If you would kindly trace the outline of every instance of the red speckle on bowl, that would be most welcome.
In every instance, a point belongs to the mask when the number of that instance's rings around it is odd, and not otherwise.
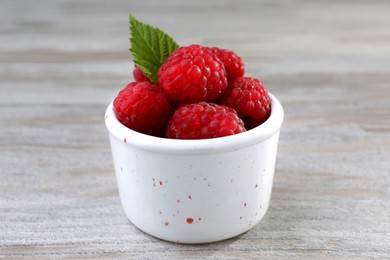
[[[124,142],[126,145],[127,141],[126,138],[124,138]]]
[[[188,199],[192,199],[192,196],[190,195],[189,194]]]
[[[164,185],[163,184],[162,181],[159,182],[160,186]]]
[[[192,219],[194,218],[187,218],[186,221],[188,224],[192,224],[194,220]]]

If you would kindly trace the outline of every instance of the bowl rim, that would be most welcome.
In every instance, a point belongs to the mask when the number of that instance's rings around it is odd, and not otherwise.
[[[271,101],[271,113],[269,118],[262,124],[252,129],[245,132],[233,135],[215,138],[190,140],[173,139],[151,136],[137,132],[128,128],[119,122],[114,112],[112,99],[106,110],[105,117],[105,123],[110,135],[114,137],[125,145],[135,147],[145,150],[168,153],[177,153],[181,154],[186,153],[206,153],[216,151],[221,151],[236,150],[244,146],[250,146],[269,138],[279,131],[284,119],[284,113],[282,105],[275,96],[270,93],[269,94]]]

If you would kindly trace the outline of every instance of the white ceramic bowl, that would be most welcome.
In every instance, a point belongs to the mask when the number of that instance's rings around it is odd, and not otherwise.
[[[161,138],[145,135],[129,129],[118,121],[113,111],[112,102],[107,109],[105,119],[109,134],[118,187],[123,209],[129,220],[138,228],[151,235],[165,240],[182,243],[202,243],[213,242],[230,238],[245,232],[254,226],[262,219],[268,208],[271,194],[280,128],[284,117],[282,106],[271,93],[272,107],[270,118],[261,125],[247,132],[220,138],[197,140],[177,140]]]

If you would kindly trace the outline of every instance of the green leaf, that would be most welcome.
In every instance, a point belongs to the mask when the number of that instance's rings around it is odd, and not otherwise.
[[[133,57],[134,63],[142,70],[143,74],[153,81],[156,84],[158,80],[157,72],[161,66],[174,50],[175,50],[180,46],[168,34],[157,28],[139,21],[131,15],[129,15],[130,33],[130,42],[131,46],[130,51]]]

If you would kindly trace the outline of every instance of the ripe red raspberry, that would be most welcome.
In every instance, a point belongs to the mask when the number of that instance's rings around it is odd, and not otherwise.
[[[175,50],[158,71],[159,84],[164,90],[170,100],[182,103],[193,103],[203,101],[214,101],[218,99],[227,86],[226,70],[223,64],[208,48],[197,45],[191,45],[186,47],[181,47]]]
[[[230,83],[223,96],[220,103],[236,110],[239,115],[244,117],[244,120],[246,128],[249,129],[253,128],[261,124],[267,120],[270,114],[271,110],[271,101],[268,95],[268,91],[262,84],[259,80],[253,78],[247,77],[242,77],[237,79]]]
[[[181,105],[175,112],[169,123],[166,136],[169,138],[178,139],[202,139],[213,138],[231,135],[246,131],[243,122],[238,116],[235,110],[232,109],[225,106],[219,105],[212,103],[200,102],[198,103]]]
[[[234,52],[229,50],[223,49],[221,49],[217,47],[213,47],[209,49],[214,52],[214,53],[224,64],[226,69],[228,81],[231,81],[239,77],[243,77],[245,72],[245,67],[243,61],[240,56],[239,56]]]
[[[144,75],[141,69],[135,65],[134,67],[135,67],[133,71],[133,76],[135,80],[135,81],[139,82],[150,81],[150,79]]]
[[[113,104],[114,106],[114,111],[118,119],[121,123],[129,128],[141,133],[156,136],[163,136],[170,118],[171,106],[163,91],[160,87],[149,82],[131,82],[127,87],[120,91]]]

